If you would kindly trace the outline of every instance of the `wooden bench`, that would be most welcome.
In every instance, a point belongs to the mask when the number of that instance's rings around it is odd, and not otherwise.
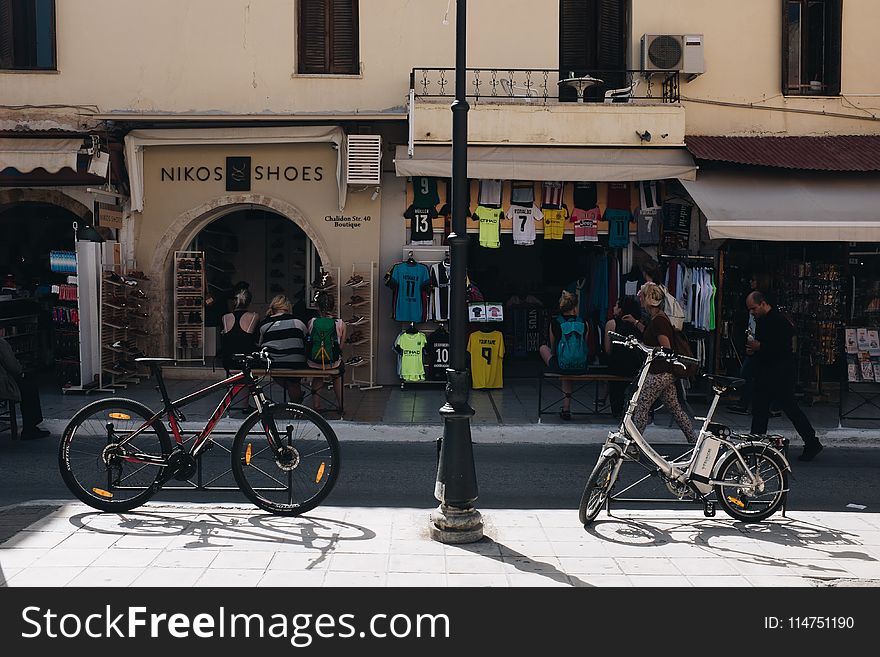
[[[314,394],[322,401],[322,410],[330,410],[337,411],[341,416],[344,409],[344,392],[345,386],[341,386],[340,401],[338,405],[333,392],[327,393],[324,386],[319,387],[317,391],[313,393],[310,385],[302,385],[302,379],[325,378],[335,378],[343,375],[343,370],[337,368],[322,370],[311,368],[288,369],[284,368],[271,368],[269,374],[274,379],[286,378],[299,379],[303,390],[303,403]],[[257,378],[266,374],[266,369],[253,369],[252,374]],[[287,390],[285,386],[281,386],[284,404],[288,401]]]
[[[545,372],[539,377],[538,393],[538,416],[539,422],[542,415],[554,413],[553,409],[565,399],[565,394],[562,389],[562,382],[567,381],[572,383],[570,411],[572,415],[601,415],[606,413],[610,414],[610,403],[607,398],[607,393],[600,399],[600,384],[604,382],[632,382],[632,377],[611,374],[606,371],[592,369],[586,373],[576,374],[567,374],[549,371]],[[576,397],[576,393],[592,385],[596,389],[592,404],[586,403]],[[545,386],[549,386],[554,392],[560,395],[545,405],[543,390]],[[579,411],[575,410],[575,405],[583,408]]]

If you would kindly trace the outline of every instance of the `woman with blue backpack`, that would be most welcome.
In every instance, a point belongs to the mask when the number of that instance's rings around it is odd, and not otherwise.
[[[549,345],[541,345],[539,352],[550,371],[568,374],[584,373],[587,368],[587,339],[589,328],[585,321],[578,314],[578,302],[576,294],[563,290],[559,300],[559,314],[551,318],[549,329]],[[564,420],[571,420],[570,408],[572,391],[570,381],[563,379],[560,384],[564,395],[560,416]]]

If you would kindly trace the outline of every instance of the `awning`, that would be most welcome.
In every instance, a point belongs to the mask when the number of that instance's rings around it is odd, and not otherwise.
[[[478,179],[589,181],[617,182],[670,179],[695,180],[696,167],[690,154],[683,148],[601,148],[550,146],[469,146],[467,177]],[[452,177],[452,147],[448,145],[421,145],[415,147],[413,157],[409,157],[406,146],[397,146],[395,162],[397,176],[421,176]]]
[[[126,161],[129,174],[132,211],[143,211],[144,204],[143,149],[152,146],[228,144],[244,145],[280,143],[310,143],[329,142],[335,144],[337,149],[337,180],[340,211],[344,208],[347,189],[343,164],[346,152],[345,134],[341,127],[313,126],[298,127],[171,129],[132,130],[125,138]]]
[[[40,167],[50,173],[56,173],[64,168],[69,168],[73,171],[77,171],[77,155],[83,143],[83,138],[5,138],[0,138],[0,171],[11,167],[22,173],[28,173]]]
[[[829,175],[808,172],[772,171],[749,172],[701,170],[698,180],[682,182],[692,198],[706,216],[709,235],[712,239],[732,239],[786,241],[845,241],[880,242],[880,174]]]

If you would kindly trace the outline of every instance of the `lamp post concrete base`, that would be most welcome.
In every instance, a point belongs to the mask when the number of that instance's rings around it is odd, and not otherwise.
[[[470,507],[462,509],[442,504],[431,513],[431,523],[430,531],[432,539],[442,543],[454,544],[472,543],[483,539],[483,526],[481,514],[474,507]]]

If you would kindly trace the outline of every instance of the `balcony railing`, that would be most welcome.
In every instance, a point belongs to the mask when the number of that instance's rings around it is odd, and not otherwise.
[[[501,69],[467,68],[466,97],[477,101],[491,102],[514,99],[528,103],[545,104],[552,102],[626,102],[638,99],[666,103],[678,103],[680,99],[679,73],[675,71],[647,71],[636,69],[596,69],[561,72],[555,69]],[[455,98],[455,68],[413,68],[410,75],[410,88],[415,98]],[[584,87],[580,94],[573,85],[563,82],[571,78],[599,80]]]

